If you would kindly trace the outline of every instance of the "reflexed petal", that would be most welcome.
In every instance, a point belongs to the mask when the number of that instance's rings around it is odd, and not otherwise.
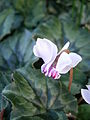
[[[64,74],[68,72],[71,68],[71,65],[72,61],[67,53],[63,52],[60,56],[57,63],[56,68],[57,71],[59,71],[59,73]]]
[[[81,89],[81,93],[84,100],[89,104],[90,104],[90,91],[89,90]]]
[[[70,44],[69,40],[60,51],[58,54],[59,54],[64,50],[68,49],[68,48]]]
[[[81,62],[82,59],[81,56],[75,53],[71,53],[73,52],[69,53],[69,55],[72,61],[72,67],[74,67],[80,62]]]
[[[90,85],[86,85],[86,86],[90,92]]]
[[[62,51],[66,49],[68,49],[68,48],[70,44],[70,42],[68,41],[61,50]]]
[[[45,63],[47,63],[51,61],[54,61],[57,55],[57,46],[55,44],[48,40],[44,38],[45,39],[42,39],[38,38],[36,44],[33,48],[33,53],[34,51],[35,56],[39,57],[43,59]]]

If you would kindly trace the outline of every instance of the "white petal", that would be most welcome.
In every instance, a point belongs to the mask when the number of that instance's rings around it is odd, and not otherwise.
[[[90,85],[86,85],[86,86],[90,92]]]
[[[47,63],[51,61],[54,61],[55,57],[56,59],[57,51],[57,46],[55,44],[48,40],[44,38],[45,39],[42,39],[38,38],[36,44],[37,45],[34,45],[33,49],[34,55],[43,59],[45,63]]]
[[[69,56],[66,52],[63,52],[60,56],[57,63],[56,68],[57,71],[59,71],[59,73],[64,74],[68,72],[71,68],[71,65],[72,61]]]
[[[81,56],[75,53],[71,53],[73,52],[69,53],[69,55],[72,61],[72,67],[74,67],[80,62],[81,62],[82,59]]]
[[[70,44],[70,42],[68,41],[61,50],[62,51],[68,49],[68,48]]]
[[[44,73],[46,68],[46,65],[48,64],[43,64],[41,67],[41,72]]]
[[[58,54],[59,54],[64,50],[68,49],[68,48],[70,44],[69,40],[60,51]]]
[[[84,100],[89,104],[90,104],[90,91],[89,90],[81,89],[81,93]]]

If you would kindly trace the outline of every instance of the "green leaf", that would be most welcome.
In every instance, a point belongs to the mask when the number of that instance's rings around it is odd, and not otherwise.
[[[38,116],[44,119],[44,115],[45,116],[48,114],[45,112],[49,112],[52,111],[52,115],[55,114],[55,118],[58,118],[55,120],[59,120],[59,115],[55,113],[57,112],[64,111],[67,113],[71,112],[72,114],[76,114],[77,112],[77,104],[76,100],[68,91],[63,84],[59,81],[55,81],[52,79],[46,78],[41,72],[34,69],[30,67],[26,67],[27,70],[23,69],[20,69],[17,71],[21,73],[19,73],[15,72],[13,76],[14,78],[14,82],[13,82],[9,85],[3,90],[3,94],[12,102],[13,106],[14,115],[13,118],[14,120],[14,117],[30,116],[31,117]],[[21,75],[22,73],[23,75],[23,76]],[[62,114],[61,116],[63,116]]]
[[[79,111],[77,116],[77,120],[89,120],[90,118],[90,105],[86,104],[81,105],[79,106],[79,110],[77,111]]]
[[[90,35],[89,30],[88,32],[85,28],[77,29],[76,28],[73,24],[74,23],[70,22],[63,21],[63,25],[64,33],[63,35],[65,39],[63,40],[69,40],[71,42],[70,49],[71,51],[75,51],[76,52],[82,56],[82,61],[79,66],[81,67],[79,68],[85,72],[89,71],[90,69],[90,55],[88,51],[90,51],[90,46],[89,48],[90,40]]]
[[[27,30],[26,29],[21,31],[16,31],[13,35],[9,37],[0,43],[0,72],[1,70],[0,75],[0,110],[3,110],[1,109],[6,108],[8,102],[3,97],[1,94],[1,93],[5,86],[9,84],[11,81],[11,75],[14,70],[25,66],[29,61],[29,64],[30,62],[31,64],[35,57],[34,55],[33,57],[32,48],[34,44],[34,41],[30,38],[32,37],[31,33]],[[31,60],[29,59],[32,58]]]
[[[0,13],[0,40],[1,40],[7,35],[11,33],[11,31],[19,27],[22,21],[22,17],[19,15],[17,15],[13,9],[9,8],[10,9],[6,9]]]
[[[62,38],[62,29],[60,21],[55,17],[48,17],[45,21],[40,24],[33,32],[33,34],[34,38],[41,37],[42,38],[46,38],[52,41],[56,44],[59,49],[61,48],[63,43]]]
[[[16,31],[13,35],[9,37],[4,41],[0,43],[0,70],[3,71],[14,71],[14,70],[25,66],[27,64],[25,63],[31,62],[32,64],[32,62],[35,58],[35,56],[33,54],[32,49],[35,42],[32,40],[32,36],[31,32],[26,29],[25,29],[21,31]]]
[[[12,107],[11,103],[9,101],[9,103],[4,110],[4,112],[3,119],[8,120],[10,120],[10,118]]]
[[[8,100],[7,102],[6,100],[2,95],[2,91],[5,87],[5,86],[9,84],[11,79],[10,80],[10,75],[7,73],[1,72],[0,70],[0,111],[4,109],[5,109],[8,104]]]
[[[10,8],[10,5],[9,0],[7,0],[7,2],[4,0],[0,0],[0,12],[8,8]]]
[[[32,1],[34,0],[14,0],[12,1],[11,2],[16,10],[20,12],[24,18],[24,22],[25,26],[30,28],[37,25],[37,24],[45,15],[45,1],[37,0]]]
[[[45,119],[45,120],[57,120],[58,119],[58,120],[68,120],[64,112],[55,112],[55,113],[50,111],[49,113],[44,114],[40,115],[41,117],[38,117],[38,116],[30,117],[30,116],[24,116],[24,115],[20,117],[17,117],[15,118],[15,120],[22,120],[23,119],[23,120],[42,120]],[[13,118],[14,110],[12,116],[11,116],[11,120],[14,120]],[[17,115],[15,114],[16,117]],[[57,115],[59,116],[57,117]],[[16,112],[15,112],[16,113]],[[43,117],[42,116],[43,116]],[[41,118],[42,117],[42,118]]]
[[[55,0],[53,1],[49,1],[48,10],[48,12],[54,14],[55,15],[59,15],[63,13],[68,11],[69,14],[69,11],[72,7],[71,8],[72,4],[72,0],[68,0],[70,1],[66,0],[61,1],[59,0]]]
[[[44,120],[42,119],[41,118],[36,116],[36,117],[24,116],[24,115],[20,117],[17,117],[13,118],[13,114],[10,119],[11,120]]]
[[[68,119],[65,114],[64,112],[57,112],[59,119],[57,120],[68,120]]]
[[[48,120],[68,120],[65,113],[62,111],[58,111],[50,110],[48,111],[42,115],[41,116],[43,119]]]

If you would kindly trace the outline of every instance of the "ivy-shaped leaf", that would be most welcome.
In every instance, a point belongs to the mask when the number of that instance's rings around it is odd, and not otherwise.
[[[22,20],[23,20],[21,16],[15,13],[15,11],[13,9],[9,8],[10,9],[6,9],[0,13],[0,40],[1,40],[7,35],[11,33],[11,31],[17,28],[21,25]]]
[[[54,116],[56,118],[58,118],[55,120],[59,120],[59,118],[58,114],[55,112],[59,112],[61,111],[67,113],[71,112],[72,114],[76,114],[77,112],[77,104],[76,100],[68,91],[63,84],[59,81],[54,81],[53,79],[49,79],[44,76],[41,72],[34,69],[30,67],[27,67],[25,71],[25,69],[19,69],[17,73],[16,71],[13,76],[14,78],[14,82],[13,82],[9,85],[3,90],[3,94],[12,102],[13,106],[14,113],[16,118],[19,117],[21,118],[22,116],[27,117],[27,116],[31,117],[38,116],[43,119],[45,118],[45,116],[49,114],[49,111],[51,115],[50,116],[54,115],[53,119],[54,120]],[[23,76],[21,75],[22,73],[23,75]],[[14,112],[16,111],[17,113]]]
[[[0,109],[6,108],[7,102],[4,102],[7,100],[2,99],[2,97],[1,93],[5,86],[9,84],[11,82],[10,79],[11,81],[11,76],[13,72],[16,69],[23,67],[29,62],[29,63],[33,63],[32,62],[35,58],[35,57],[32,52],[32,48],[35,42],[32,39],[32,37],[31,32],[25,29],[21,31],[16,31],[13,35],[9,37],[0,43],[0,72],[1,70],[0,75]],[[2,107],[3,105],[1,104],[5,104],[4,106],[6,107]],[[7,76],[10,76],[10,78],[7,78]]]
[[[32,40],[32,36],[31,32],[25,29],[26,30],[22,30],[20,33],[20,31],[16,31],[13,35],[9,37],[4,41],[0,43],[0,70],[3,71],[14,71],[14,70],[25,66],[27,62],[31,62],[32,64],[32,60],[33,61],[35,57],[32,52],[32,49],[35,42]]]
[[[45,15],[45,1],[37,0],[32,1],[34,0],[26,0],[28,1],[24,0],[12,0],[14,1],[10,1],[15,9],[20,13],[21,13],[21,14],[24,18],[24,23],[26,27],[31,28],[36,26],[39,21],[40,23],[41,18],[42,20]]]

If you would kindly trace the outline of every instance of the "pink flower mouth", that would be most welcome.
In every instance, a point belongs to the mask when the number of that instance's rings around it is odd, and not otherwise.
[[[55,79],[58,79],[60,76],[59,72],[55,69],[55,66],[52,67],[52,64],[47,72],[47,70],[47,65],[43,67],[43,72],[45,75],[46,76],[51,77]]]

